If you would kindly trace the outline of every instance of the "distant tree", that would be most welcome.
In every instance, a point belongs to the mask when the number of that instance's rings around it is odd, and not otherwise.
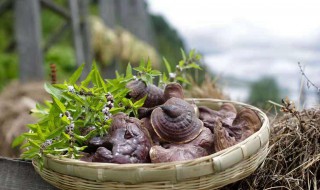
[[[251,104],[261,108],[265,108],[268,100],[273,100],[271,101],[279,102],[281,98],[280,89],[275,79],[271,77],[265,77],[253,83],[252,82],[251,86],[249,98],[247,102],[249,102]]]
[[[158,51],[160,55],[166,57],[166,58],[172,65],[172,67],[176,65],[181,58],[181,53],[180,48],[185,49],[184,43],[182,39],[176,30],[171,26],[169,24],[162,16],[158,15],[152,15],[151,13],[151,21],[153,29],[155,33],[155,38]]]

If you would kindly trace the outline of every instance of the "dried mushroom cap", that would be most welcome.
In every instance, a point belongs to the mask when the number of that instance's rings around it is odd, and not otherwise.
[[[151,115],[151,123],[154,130],[161,139],[166,142],[183,143],[189,142],[197,137],[200,133],[202,129],[203,124],[195,115],[194,107],[187,102],[181,99],[177,98],[170,98],[164,105],[160,106],[153,111]]]
[[[214,151],[214,136],[210,129],[203,127],[203,129],[198,137],[193,140],[187,144],[191,144],[195,146],[198,146],[206,150],[208,154],[208,155],[213,153]]]
[[[217,152],[232,146],[236,144],[237,142],[235,138],[235,137],[230,136],[229,132],[228,131],[225,127],[223,127],[221,122],[220,121],[215,124],[217,124],[214,128],[214,147],[216,152]]]
[[[154,130],[151,124],[150,118],[146,117],[147,118],[143,118],[141,119],[142,123],[142,126],[146,129],[147,129],[153,142],[153,144],[158,144],[156,145],[160,144],[160,140],[158,136]]]
[[[183,89],[181,85],[178,83],[170,83],[166,85],[164,92],[164,96],[165,100],[167,100],[173,97],[180,98],[180,99],[184,99]]]
[[[208,154],[205,149],[202,148],[198,146],[181,144],[174,144],[176,145],[172,145],[169,149],[166,149],[160,146],[153,146],[150,150],[150,154],[151,162],[154,163],[171,162],[175,161],[179,161],[190,160],[205,156],[209,155]]]
[[[233,123],[233,126],[237,126],[236,127],[241,129],[242,133],[241,141],[245,139],[251,135],[252,134],[256,132],[261,128],[262,124],[262,123],[259,117],[253,110],[249,109],[242,109],[238,114]]]
[[[130,91],[128,95],[136,101],[137,101],[147,96],[147,97],[144,103],[143,107],[147,107],[148,108],[163,104],[165,102],[164,98],[164,94],[163,90],[156,86],[152,84],[146,84],[144,81],[140,80],[132,80],[127,84],[127,88],[131,90]]]
[[[214,110],[211,109],[205,106],[199,106],[199,117],[201,121],[203,121],[205,127],[209,128],[212,132],[214,132],[214,128],[216,124],[216,123],[219,119],[223,124],[223,125],[232,126],[232,124],[234,120],[236,117],[237,112],[236,109],[233,104],[229,103],[223,103],[218,111]]]
[[[108,137],[108,141],[112,146],[110,150],[104,147],[99,147],[94,155],[93,162],[99,162],[122,163],[142,163],[149,162],[149,150],[152,143],[148,131],[141,127],[141,122],[136,118],[129,117],[123,113],[119,113],[114,115],[112,119],[112,123],[110,127]]]

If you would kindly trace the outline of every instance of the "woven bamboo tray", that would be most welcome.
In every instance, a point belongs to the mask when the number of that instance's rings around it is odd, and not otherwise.
[[[123,164],[101,163],[90,163],[77,160],[57,157],[49,155],[44,159],[44,168],[40,171],[38,163],[34,161],[33,164],[37,172],[47,181],[58,188],[71,190],[86,189],[92,190],[101,189],[105,189],[116,190],[128,188],[133,189],[182,189],[216,189],[244,178],[250,175],[264,160],[268,152],[269,137],[270,131],[269,121],[266,115],[259,109],[243,103],[231,101],[212,99],[188,99],[188,101],[192,101],[199,105],[205,105],[214,109],[218,109],[222,103],[228,102],[234,104],[238,110],[244,107],[254,110],[259,116],[263,124],[260,130],[249,137],[245,140],[231,147],[208,156],[202,157],[197,159],[186,161],[153,164],[149,163],[143,164]]]

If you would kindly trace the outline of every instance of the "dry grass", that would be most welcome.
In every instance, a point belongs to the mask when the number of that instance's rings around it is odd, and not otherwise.
[[[289,113],[274,121],[271,128],[270,151],[265,161],[259,169],[252,175],[247,178],[236,183],[228,186],[222,189],[283,189],[312,190],[316,190],[320,189],[320,107],[300,111],[296,111],[293,113]]]
[[[189,80],[191,84],[191,88],[185,91],[184,93],[186,97],[195,98],[205,98],[224,99],[229,99],[226,95],[222,93],[221,89],[217,86],[217,82],[216,84],[217,79],[212,79],[208,74],[207,76],[206,74],[205,79],[200,85],[190,77]]]
[[[35,118],[34,118],[29,114],[30,110],[35,107],[36,102],[41,102],[49,98],[49,95],[45,91],[43,87],[44,82],[38,82],[23,84],[17,82],[13,82],[3,90],[0,95],[0,155],[8,157],[19,157],[20,151],[18,148],[14,149],[11,148],[11,143],[14,139],[16,137],[27,130],[26,124],[35,122]]]

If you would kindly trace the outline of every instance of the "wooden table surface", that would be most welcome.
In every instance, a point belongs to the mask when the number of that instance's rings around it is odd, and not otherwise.
[[[17,159],[13,159],[2,157],[0,157],[0,190],[58,190],[58,189],[48,183],[41,178],[35,171],[31,162],[32,161],[26,161]]]

